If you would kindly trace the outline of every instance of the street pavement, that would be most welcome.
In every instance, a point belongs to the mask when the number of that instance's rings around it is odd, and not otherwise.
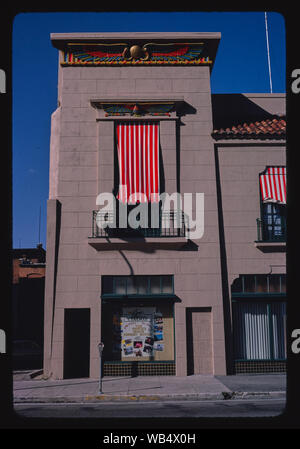
[[[13,398],[15,403],[80,403],[84,402],[89,403],[104,401],[134,402],[141,401],[227,400],[259,398],[267,399],[286,398],[286,375],[280,374],[217,376],[207,375],[194,375],[185,377],[169,376],[108,377],[103,378],[101,384],[101,392],[99,392],[99,380],[90,378],[57,380],[51,379],[43,379],[42,374],[35,377],[29,372],[15,372],[13,378]]]

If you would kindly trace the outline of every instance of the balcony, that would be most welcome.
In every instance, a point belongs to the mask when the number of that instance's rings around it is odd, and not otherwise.
[[[135,229],[128,226],[125,228],[112,225],[114,218],[114,212],[103,212],[94,210],[92,214],[92,234],[89,238],[89,244],[97,249],[143,249],[145,246],[152,249],[175,248],[180,247],[187,243],[187,232],[186,225],[183,213],[179,213],[172,211],[168,213],[160,212],[158,227],[149,227],[145,228],[141,227]]]
[[[280,217],[280,220],[263,220],[257,217],[257,239],[254,245],[265,252],[275,252],[273,251],[281,252],[285,251],[286,247],[286,221],[285,217]]]

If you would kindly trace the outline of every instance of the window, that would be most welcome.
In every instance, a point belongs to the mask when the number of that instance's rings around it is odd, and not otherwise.
[[[280,204],[272,203],[266,203],[262,205],[262,241],[281,241],[285,240],[286,236],[286,225],[285,206]]]
[[[118,161],[119,187],[117,197],[121,202],[128,204],[134,204],[146,202],[159,202],[160,184],[159,143],[159,122],[152,121],[148,122],[132,121],[127,122],[120,122],[116,124],[116,137]]]
[[[234,340],[235,360],[284,360],[286,356],[285,322],[286,322],[286,304],[282,301],[270,302],[246,301],[236,301],[233,305]]]
[[[233,334],[234,346],[234,357],[236,362],[243,361],[270,361],[285,360],[286,356],[286,274],[243,274],[235,279],[231,287],[232,301]]]
[[[186,228],[187,218],[182,211],[164,210],[163,205],[163,199],[161,195],[165,193],[165,179],[160,142],[160,121],[149,118],[141,119],[133,118],[129,120],[125,119],[115,121],[114,128],[114,178],[111,203],[107,206],[93,211],[92,222],[92,238],[102,238],[138,239],[140,243],[148,238],[163,238],[186,237]],[[167,115],[162,109],[159,114],[153,111],[153,115]],[[123,113],[116,112],[117,115],[126,115],[126,111]],[[166,105],[169,110],[172,105]],[[129,114],[136,117],[136,114]]]
[[[135,276],[102,276],[102,295],[113,295],[120,296],[135,295],[141,297],[147,295],[174,295],[173,279],[173,275],[140,275]]]
[[[173,283],[173,275],[134,275],[130,276],[102,276],[102,336],[104,344],[104,351],[103,355],[105,362],[160,362],[174,362],[174,309],[173,304],[175,299]]]
[[[268,242],[277,241],[285,241],[286,237],[286,168],[281,166],[275,167],[266,167],[263,173],[261,173],[259,178],[260,184],[261,212],[261,218],[257,219],[258,233],[258,241],[264,241]]]
[[[277,294],[285,295],[286,291],[286,274],[242,274],[237,278],[236,278],[232,284],[231,288],[232,296],[239,297],[249,295],[273,294]]]
[[[134,362],[139,363],[144,362],[157,363],[174,361],[174,312],[172,303],[169,301],[152,301],[149,303],[143,304],[131,299],[128,301],[108,301],[103,305],[102,312],[102,340],[104,343],[104,349],[103,356],[104,364],[111,362]]]

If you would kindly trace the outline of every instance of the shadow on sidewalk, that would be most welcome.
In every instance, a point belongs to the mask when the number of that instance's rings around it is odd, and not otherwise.
[[[14,387],[14,390],[18,391],[21,390],[50,388],[57,387],[63,387],[81,385],[96,383],[99,381],[97,380],[88,380],[80,382],[66,383],[56,383],[56,381],[52,381],[48,381],[39,381],[43,383],[34,385],[32,384],[29,386]],[[58,382],[64,382],[62,381],[57,381]],[[53,384],[49,384],[51,383],[53,382]]]

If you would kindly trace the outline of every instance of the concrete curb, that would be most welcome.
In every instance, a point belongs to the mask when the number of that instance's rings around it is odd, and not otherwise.
[[[232,400],[237,399],[253,399],[257,398],[262,399],[268,399],[285,398],[286,396],[286,392],[284,391],[259,392],[242,392],[236,391],[238,392],[228,392],[224,393],[224,400],[228,399]]]
[[[210,393],[178,394],[145,395],[132,395],[124,394],[116,395],[104,394],[83,396],[63,397],[65,396],[57,397],[21,397],[13,399],[15,404],[20,403],[82,403],[86,402],[90,403],[109,402],[123,402],[166,401],[193,401],[216,400],[229,400],[252,399],[278,399],[286,397],[286,391],[275,391],[273,392],[232,392]]]

